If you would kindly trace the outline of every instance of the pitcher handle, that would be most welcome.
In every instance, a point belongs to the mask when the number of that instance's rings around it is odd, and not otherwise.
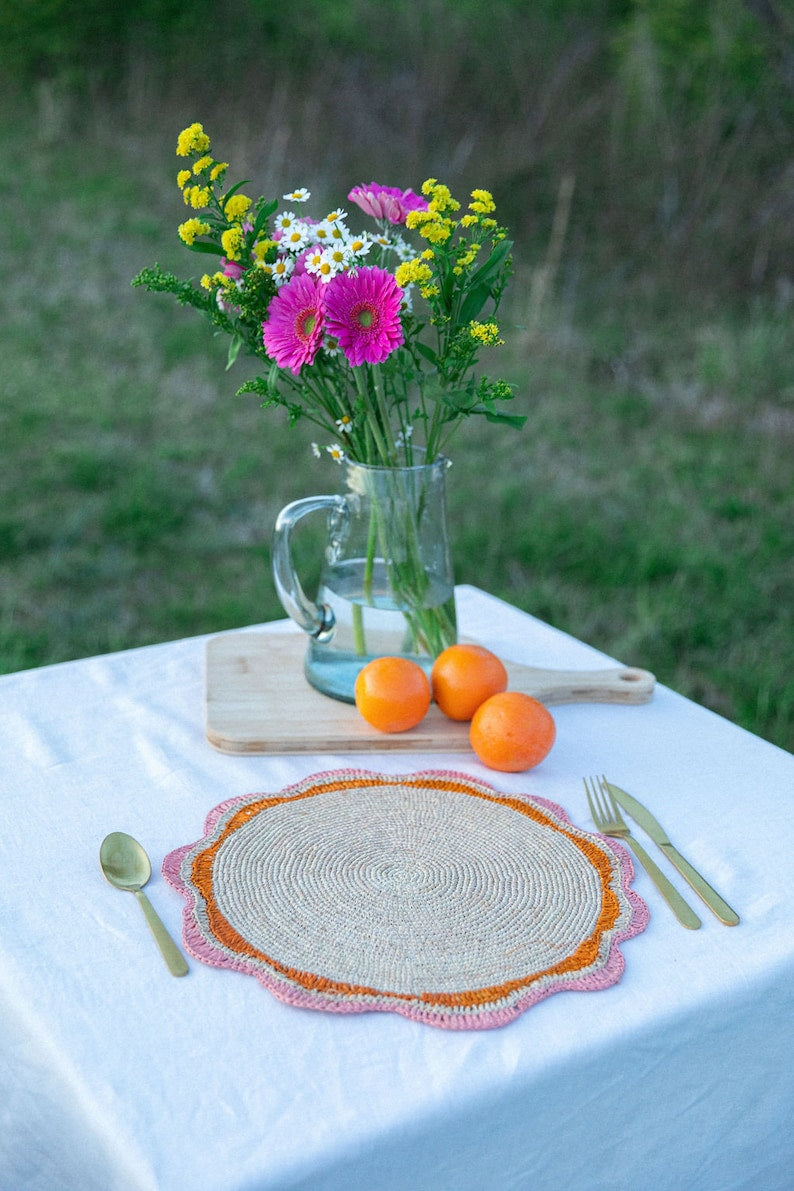
[[[283,508],[276,519],[272,540],[271,557],[272,571],[277,594],[284,609],[300,628],[310,636],[321,641],[327,640],[333,632],[335,619],[332,609],[326,604],[318,604],[308,598],[297,575],[292,558],[291,534],[298,522],[306,515],[322,510],[345,515],[347,510],[344,498],[338,495],[321,495],[296,500]]]

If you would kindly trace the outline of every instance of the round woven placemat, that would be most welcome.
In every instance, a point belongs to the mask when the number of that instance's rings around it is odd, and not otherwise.
[[[397,776],[348,769],[313,776],[275,795],[255,794],[221,804],[208,815],[203,838],[166,856],[163,874],[185,897],[184,932],[186,948],[200,960],[253,973],[278,997],[296,1005],[343,1012],[388,1009],[441,1026],[467,1028],[504,1024],[537,1000],[560,988],[597,989],[617,981],[624,967],[618,943],[644,929],[648,910],[629,887],[632,865],[623,849],[572,825],[561,808],[540,799],[506,795],[464,774],[434,771]]]

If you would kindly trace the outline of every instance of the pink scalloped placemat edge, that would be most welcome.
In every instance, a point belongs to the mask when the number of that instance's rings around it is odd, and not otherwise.
[[[620,891],[629,908],[629,918],[611,932],[606,958],[595,970],[547,981],[541,977],[507,1003],[478,1009],[458,1009],[446,1012],[413,997],[401,1002],[377,993],[371,996],[353,995],[327,998],[310,989],[298,987],[269,969],[231,951],[213,937],[207,939],[198,919],[204,900],[182,868],[187,858],[209,842],[221,822],[246,804],[274,795],[257,792],[227,799],[212,808],[206,816],[203,834],[198,840],[175,849],[164,858],[161,870],[166,881],[186,899],[183,914],[183,938],[186,949],[196,959],[210,966],[239,971],[256,977],[265,988],[280,1001],[295,1007],[345,1014],[377,1011],[394,1012],[420,1022],[449,1030],[484,1029],[504,1026],[554,993],[564,991],[599,991],[618,983],[625,970],[625,960],[619,945],[645,931],[650,915],[644,900],[631,888],[635,870],[630,854],[618,841],[589,832],[580,832],[598,842],[601,850],[616,857]],[[277,795],[286,800],[304,791],[308,785],[347,778],[352,782],[376,779],[397,784],[408,778],[413,784],[423,779],[462,782],[493,793],[498,800],[518,799],[542,810],[561,823],[576,828],[566,811],[560,805],[536,795],[505,793],[480,780],[453,770],[426,770],[409,774],[386,775],[363,769],[324,770],[283,788]]]

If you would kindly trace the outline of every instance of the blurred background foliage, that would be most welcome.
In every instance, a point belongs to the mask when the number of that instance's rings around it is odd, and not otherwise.
[[[521,237],[544,237],[563,174],[576,177],[575,258],[595,257],[594,263],[642,271],[661,254],[669,266],[719,290],[775,283],[792,265],[794,74],[794,12],[781,0],[490,0],[486,11],[478,0],[293,0],[287,9],[268,0],[243,0],[220,9],[213,0],[135,0],[115,9],[101,0],[0,0],[0,66],[6,87],[16,84],[36,95],[44,121],[65,120],[64,108],[94,110],[125,97],[135,123],[179,105],[178,96],[193,96],[196,110],[219,116],[219,132],[245,123],[252,138],[268,138],[271,161],[305,143],[314,176],[322,165],[328,180],[390,168],[414,177],[429,159],[438,159],[438,170],[474,186],[485,175],[501,196],[505,216]]]
[[[357,181],[417,187],[432,174],[462,197],[475,185],[490,188],[515,239],[516,272],[503,320],[508,343],[494,371],[513,379],[529,426],[517,434],[465,428],[456,444],[449,492],[456,573],[594,644],[788,748],[794,748],[794,18],[789,0],[471,0],[242,0],[222,7],[212,0],[0,0],[0,256],[4,265],[0,312],[0,671],[264,620],[281,614],[266,573],[270,527],[282,503],[335,482],[315,469],[305,432],[235,397],[247,365],[225,374],[226,346],[186,311],[130,288],[131,276],[155,260],[183,275],[199,270],[175,236],[184,211],[176,184],[176,134],[197,119],[253,195],[310,187],[314,212],[337,205]]]

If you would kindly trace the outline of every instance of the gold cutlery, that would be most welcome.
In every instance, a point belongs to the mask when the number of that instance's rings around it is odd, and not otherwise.
[[[174,976],[184,976],[188,971],[188,965],[142,889],[151,876],[151,866],[147,853],[139,842],[125,832],[114,832],[107,835],[100,846],[100,865],[107,880],[117,888],[135,893],[168,967]]]
[[[740,920],[738,915],[705,879],[674,846],[662,826],[649,810],[634,797],[612,783],[602,778],[615,802],[637,822],[668,858],[698,895],[724,925],[737,925]]]
[[[605,835],[621,839],[630,847],[682,925],[690,929],[699,929],[701,921],[681,895],[638,842],[632,834],[610,792],[604,779],[597,783],[595,779],[584,779],[584,784],[591,815],[598,831]]]

